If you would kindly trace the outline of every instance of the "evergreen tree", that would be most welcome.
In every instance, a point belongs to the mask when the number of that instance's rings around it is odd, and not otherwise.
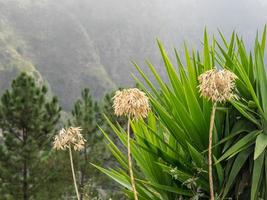
[[[107,166],[113,167],[116,163],[112,156],[108,150],[103,137],[99,130],[98,126],[100,126],[106,130],[110,130],[107,124],[106,119],[102,118],[104,113],[112,122],[118,121],[122,125],[126,125],[126,119],[116,117],[113,113],[112,103],[113,103],[112,99],[114,92],[106,94],[101,105],[92,99],[89,89],[85,88],[81,94],[81,99],[77,100],[72,111],[73,118],[69,121],[69,125],[81,127],[83,135],[87,141],[84,150],[81,152],[77,152],[76,159],[75,163],[78,163],[78,172],[79,176],[78,180],[79,184],[79,190],[81,193],[80,200],[89,198],[92,199],[107,199],[111,198],[118,199],[124,199],[121,192],[118,191],[117,184],[110,179],[90,164],[92,163]],[[115,135],[111,130],[108,134]],[[114,136],[114,141],[118,138]]]
[[[52,175],[50,155],[51,153],[51,138],[55,133],[56,125],[60,117],[60,108],[57,99],[54,97],[50,99],[47,98],[47,87],[38,85],[33,78],[25,73],[22,73],[12,82],[11,89],[6,91],[1,98],[0,111],[0,129],[2,135],[0,149],[0,183],[1,187],[0,192],[2,199],[21,199],[25,200],[34,199],[41,199],[40,195],[46,187],[49,180]]]
[[[77,100],[75,104],[72,112],[73,118],[70,124],[74,126],[82,127],[82,133],[87,142],[86,141],[85,148],[80,152],[79,161],[78,159],[80,173],[79,180],[79,186],[81,193],[80,200],[84,199],[85,195],[92,197],[97,195],[95,188],[94,190],[95,184],[95,180],[97,176],[96,174],[101,174],[89,163],[99,160],[100,156],[103,152],[101,148],[104,148],[104,145],[99,145],[99,142],[103,139],[99,133],[98,129],[97,124],[101,123],[102,119],[100,112],[99,107],[96,101],[93,101],[92,97],[88,88],[85,88],[81,94],[82,99]],[[87,186],[87,188],[84,187]]]
[[[74,126],[78,126],[82,128],[82,133],[86,140],[87,140],[85,148],[80,154],[77,161],[79,164],[80,175],[79,178],[79,185],[81,193],[81,200],[89,198],[92,199],[110,199],[108,198],[117,199],[123,199],[120,191],[116,192],[116,188],[117,184],[108,177],[91,165],[91,163],[113,167],[115,163],[115,161],[106,146],[102,133],[100,133],[98,126],[100,126],[105,129],[108,127],[104,118],[103,120],[103,112],[110,117],[112,116],[112,121],[117,119],[113,114],[112,101],[112,97],[113,93],[106,95],[101,105],[100,105],[95,101],[92,98],[88,89],[87,88],[82,91],[81,98],[75,103],[74,108],[72,112],[73,118],[70,124]]]

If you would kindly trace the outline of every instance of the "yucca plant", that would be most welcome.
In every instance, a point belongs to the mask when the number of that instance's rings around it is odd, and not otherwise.
[[[266,128],[267,112],[267,76],[264,61],[264,55],[266,43],[266,25],[260,42],[257,35],[253,51],[247,51],[244,44],[243,40],[239,37],[233,34],[229,43],[227,43],[221,33],[221,37],[224,42],[224,47],[217,43],[218,49],[218,62],[231,69],[238,75],[239,81],[238,88],[240,92],[240,99],[231,103],[238,110],[241,117],[246,119],[245,122],[240,129],[247,127],[246,132],[235,135],[233,134],[228,136],[226,145],[224,147],[223,155],[219,158],[218,162],[227,160],[226,169],[225,173],[228,174],[226,179],[224,188],[221,192],[223,198],[227,196],[237,197],[239,195],[243,193],[244,197],[252,199],[267,199],[267,192],[266,188],[267,184],[267,154],[266,150],[267,142],[267,132]]]
[[[139,199],[168,200],[179,199],[209,199],[208,156],[208,147],[209,127],[212,104],[200,96],[198,89],[198,78],[200,74],[215,67],[224,68],[236,74],[238,78],[237,83],[237,92],[238,98],[227,103],[222,104],[218,103],[216,108],[215,123],[213,131],[213,177],[215,198],[219,199],[232,198],[255,199],[262,198],[267,199],[267,159],[265,151],[267,144],[266,127],[267,111],[267,78],[264,66],[264,54],[266,35],[266,27],[260,43],[256,37],[254,53],[247,53],[243,40],[233,33],[229,43],[219,31],[221,43],[213,38],[211,45],[209,45],[208,34],[204,32],[203,53],[194,51],[190,54],[186,44],[184,49],[185,65],[175,49],[177,68],[171,62],[162,44],[158,40],[158,44],[169,80],[167,84],[163,81],[151,63],[146,62],[157,82],[154,84],[135,62],[134,64],[144,81],[140,80],[134,76],[135,80],[146,93],[150,100],[152,111],[146,120],[132,121],[131,126],[134,137],[131,141],[132,156],[135,162],[134,172],[136,180],[136,187]],[[108,146],[120,164],[121,168],[113,169],[105,169],[99,166],[95,166],[122,185],[125,189],[125,193],[132,199],[133,195],[128,173],[127,158],[121,150],[111,141],[106,133],[102,130],[108,142]],[[127,145],[127,133],[118,125],[108,122],[125,146]]]

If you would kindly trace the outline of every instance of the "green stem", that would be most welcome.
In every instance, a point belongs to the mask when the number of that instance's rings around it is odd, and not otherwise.
[[[212,146],[213,132],[215,117],[216,107],[216,103],[214,103],[212,109],[210,121],[209,134],[209,139],[208,156],[208,160],[209,174],[209,178],[210,194],[210,200],[214,200],[214,190],[213,183],[212,166]]]
[[[80,200],[80,198],[77,185],[75,174],[73,163],[72,153],[71,146],[69,146],[69,153],[71,165],[73,180],[74,184],[76,193],[77,199]]]
[[[135,200],[138,200],[137,192],[136,190],[134,176],[132,168],[131,152],[130,143],[130,122],[131,120],[129,115],[128,117],[127,132],[127,141],[128,157],[128,163],[130,176],[132,188],[133,189],[134,197]]]

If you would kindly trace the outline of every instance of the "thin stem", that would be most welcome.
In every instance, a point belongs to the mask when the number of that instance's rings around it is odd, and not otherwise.
[[[210,194],[210,200],[214,200],[214,194],[213,183],[212,166],[212,144],[213,132],[215,117],[216,107],[216,103],[214,103],[212,109],[210,121],[209,134],[209,139],[208,156],[208,160],[209,174],[209,178]]]
[[[131,152],[130,143],[130,119],[131,121],[130,116],[128,116],[127,132],[128,136],[127,137],[127,141],[128,157],[128,163],[130,176],[132,188],[133,189],[134,197],[135,200],[138,200],[137,192],[136,190],[134,176],[132,168]]]
[[[69,147],[69,152],[71,165],[73,180],[74,184],[76,193],[77,199],[80,200],[80,195],[79,194],[77,185],[76,180],[74,168],[73,164],[72,151],[70,145]]]

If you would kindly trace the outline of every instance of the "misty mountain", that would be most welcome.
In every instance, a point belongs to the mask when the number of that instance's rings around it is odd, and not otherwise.
[[[266,5],[262,0],[251,1],[247,0],[221,1],[206,0],[202,1],[192,0],[152,0],[138,0],[134,1],[126,0],[55,0],[0,0],[0,90],[7,88],[10,81],[19,71],[24,70],[28,71],[49,84],[52,92],[59,97],[60,102],[66,110],[70,109],[74,101],[80,94],[81,88],[90,87],[95,97],[101,97],[105,92],[118,86],[132,85],[131,73],[136,71],[130,62],[135,61],[144,66],[144,60],[149,58],[163,76],[164,74],[156,44],[156,37],[161,39],[170,53],[175,46],[181,54],[184,40],[191,45],[199,49],[201,48],[201,39],[204,28],[207,27],[210,32],[216,34],[217,28],[221,29],[228,37],[234,29],[242,34],[245,40],[249,43],[254,36],[257,29],[261,29],[267,20]],[[148,71],[147,67],[143,67],[144,71]]]
[[[30,66],[42,74],[43,79],[47,80],[51,87],[52,91],[59,97],[64,108],[70,108],[73,102],[80,94],[81,88],[90,87],[94,92],[94,96],[102,96],[107,89],[115,88],[115,84],[109,77],[103,66],[100,62],[99,56],[93,44],[93,41],[78,21],[62,8],[56,5],[34,3],[28,4],[18,3],[18,1],[3,2],[0,8],[3,23],[6,23],[10,28],[14,37],[18,36],[24,45],[14,46],[12,54],[19,54],[23,59],[28,61]],[[16,63],[18,69],[22,69],[20,63]],[[7,49],[8,46],[3,46],[3,49]],[[17,50],[20,49],[20,54]]]

